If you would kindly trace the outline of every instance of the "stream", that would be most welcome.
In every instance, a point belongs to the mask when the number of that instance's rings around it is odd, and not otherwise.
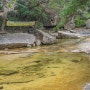
[[[0,89],[1,90],[84,90],[85,85],[88,83],[90,83],[90,55],[82,52],[81,53],[77,52],[70,52],[75,49],[78,42],[80,42],[80,40],[78,39],[63,39],[57,42],[59,42],[59,43],[51,45],[40,46],[31,48],[26,48],[3,50],[0,51],[0,86],[3,86],[3,89]]]

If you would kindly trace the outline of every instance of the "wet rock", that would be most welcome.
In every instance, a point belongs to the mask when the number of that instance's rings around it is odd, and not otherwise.
[[[61,31],[58,31],[58,38],[61,39],[75,39],[80,38],[84,35],[80,34],[74,33]]]
[[[10,48],[23,47],[27,47],[27,45],[33,45],[36,40],[36,38],[33,34],[21,33],[15,33],[13,34],[4,34],[0,35],[0,49]]]
[[[78,49],[79,48],[81,52],[86,52],[84,53],[90,54],[90,42],[84,42],[82,43],[81,43],[78,45]]]
[[[90,54],[90,38],[89,37],[87,38],[80,39],[80,40],[75,46],[74,50],[72,50],[70,51],[76,53],[77,52]]]
[[[48,34],[49,33],[46,33],[42,31],[38,30],[39,31],[35,31],[35,36],[34,34],[20,33],[8,34],[4,34],[0,35],[0,49],[6,49],[4,50],[11,48],[16,48],[25,47],[29,47],[40,46],[42,44],[52,44],[56,42],[56,37],[53,36]]]
[[[56,43],[56,37],[53,36],[48,33],[44,32],[41,30],[35,30],[34,34],[36,37],[36,38],[40,40],[42,44],[51,44]]]

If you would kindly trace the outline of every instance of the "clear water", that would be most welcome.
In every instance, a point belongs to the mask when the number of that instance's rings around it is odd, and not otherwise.
[[[19,49],[4,51],[6,54],[1,54],[0,57],[0,84],[3,86],[4,90],[83,90],[84,86],[88,83],[90,82],[90,57],[88,54],[82,53],[73,53],[69,51],[75,48],[75,44],[80,40],[63,40],[59,43],[54,45],[39,47],[30,49],[28,48],[23,49]]]

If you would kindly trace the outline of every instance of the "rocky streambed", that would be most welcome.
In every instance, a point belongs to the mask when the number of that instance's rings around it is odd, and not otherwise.
[[[70,52],[70,51],[73,47],[74,46],[70,47],[71,44],[75,43],[76,39],[71,41],[72,40],[68,40],[68,41],[64,39],[61,43],[61,40],[60,43],[48,46],[36,47],[32,48],[26,48],[10,50],[4,50],[10,52],[5,54],[0,54],[0,86],[2,89],[0,90],[31,90],[42,90],[43,87],[43,90],[61,90],[83,90],[86,84],[90,82],[90,60],[89,55],[84,53]],[[11,51],[17,52],[19,53],[10,53]]]
[[[88,88],[89,84],[86,83],[90,83],[90,56],[89,54],[90,38],[86,36],[84,36],[77,38],[72,38],[71,39],[69,34],[69,38],[66,38],[62,35],[65,38],[59,39],[58,38],[58,43],[54,44],[37,47],[27,48],[20,48],[10,49],[0,50],[0,89],[3,90],[43,90],[82,90],[86,88]],[[12,42],[18,38],[27,44],[29,42],[29,43],[32,41],[29,41],[30,38],[29,36],[27,41],[26,39],[21,39],[24,37],[25,33],[24,36],[21,32],[21,34],[23,37],[16,35],[17,36],[14,40],[14,37],[12,40]],[[27,35],[26,33],[26,37],[28,36],[32,34]],[[6,35],[4,38],[5,38],[8,36]],[[7,41],[10,40],[12,39],[5,40]],[[37,38],[40,40],[40,37]],[[68,33],[72,34],[71,32]],[[55,33],[54,37],[56,35]],[[35,39],[34,37],[33,39]],[[13,37],[13,34],[12,36]]]
[[[75,31],[71,30],[73,31],[65,31],[67,32],[59,31],[58,34],[58,38],[63,39],[69,39],[72,43],[72,40],[73,42],[71,46],[72,47],[73,45],[73,48],[69,51],[74,52],[81,52],[90,53],[90,31],[88,30],[79,30],[81,31],[73,30]],[[77,41],[74,40],[74,42],[73,39],[77,39],[75,40]]]
[[[57,43],[61,43],[57,41],[63,41],[64,39],[68,39],[67,41],[71,39],[71,43],[73,40],[74,39],[76,39],[76,41],[74,40],[75,45],[73,45],[74,48],[74,46],[76,47],[71,50],[73,52],[82,52],[89,53],[90,51],[90,46],[89,48],[90,44],[90,30],[88,29],[89,30],[85,29],[87,30],[82,29],[84,30],[77,30],[63,31],[59,31],[56,33],[48,33],[41,30],[38,30],[32,31],[28,33],[17,33],[9,34],[11,33],[5,34],[1,34],[0,37],[0,49],[5,49],[7,50],[9,48],[13,48],[11,49],[15,48],[30,47],[45,45],[51,45]]]

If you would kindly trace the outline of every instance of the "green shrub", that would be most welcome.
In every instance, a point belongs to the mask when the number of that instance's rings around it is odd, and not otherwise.
[[[83,15],[84,18],[86,19],[90,19],[90,12],[85,11]]]
[[[85,25],[85,20],[81,19],[79,16],[75,18],[75,23],[76,27],[81,27]]]
[[[43,27],[43,24],[41,22],[37,22],[37,28],[39,28]]]

